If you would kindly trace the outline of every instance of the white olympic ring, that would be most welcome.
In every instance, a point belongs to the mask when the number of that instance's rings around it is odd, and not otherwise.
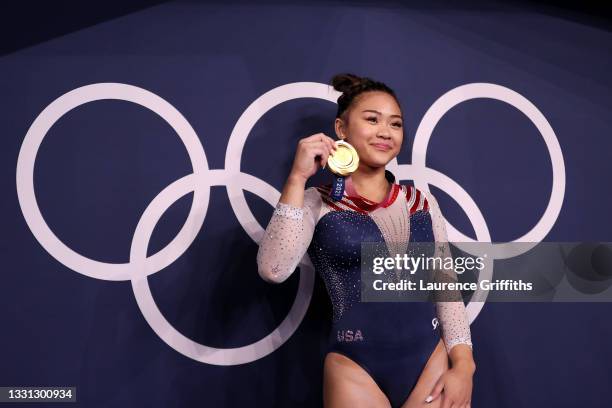
[[[254,101],[239,118],[231,134],[226,154],[225,169],[210,170],[199,138],[189,123],[176,108],[154,93],[135,86],[117,83],[98,83],[77,88],[59,97],[45,108],[34,121],[25,137],[19,153],[16,180],[19,203],[26,222],[36,239],[47,252],[65,266],[81,274],[98,279],[114,281],[130,280],[137,303],[147,322],[157,335],[176,351],[199,362],[218,365],[233,365],[251,362],[270,354],[290,338],[301,322],[309,305],[314,285],[314,269],[307,253],[300,263],[300,280],[297,296],[287,316],[275,330],[257,342],[237,348],[214,348],[197,343],[177,331],[165,318],[154,301],[148,282],[148,276],[165,268],[181,256],[195,239],[204,222],[212,186],[226,186],[231,206],[244,230],[258,244],[265,230],[256,220],[246,202],[244,190],[252,192],[274,206],[281,194],[266,182],[240,171],[240,161],[246,140],[253,127],[266,112],[285,101],[301,98],[317,98],[335,103],[340,94],[327,85],[313,82],[299,82],[280,86],[269,91]],[[186,147],[193,169],[192,173],[172,183],[161,191],[146,208],[137,225],[131,245],[129,262],[122,264],[99,262],[77,253],[64,244],[51,230],[42,216],[35,197],[33,177],[36,156],[43,139],[49,130],[63,115],[82,104],[105,99],[123,100],[140,105],[156,113],[174,129]],[[425,115],[417,131],[411,165],[398,165],[395,158],[389,165],[400,181],[413,179],[416,187],[428,192],[430,183],[437,186],[457,200],[473,225],[479,242],[492,242],[482,213],[469,194],[450,178],[424,165],[427,145],[436,124],[447,111],[464,100],[475,98],[494,98],[507,102],[524,112],[540,130],[550,151],[553,164],[553,193],[544,216],[530,232],[518,240],[540,241],[550,231],[559,213],[565,186],[565,170],[561,150],[552,128],[537,108],[526,99],[512,90],[493,84],[474,83],[461,86],[449,91],[435,102]],[[151,235],[160,218],[172,204],[190,192],[194,192],[192,206],[184,225],[174,239],[164,248],[147,258],[147,249]],[[470,324],[476,318],[485,302],[470,302],[467,308]],[[450,241],[471,241],[448,223]],[[494,255],[485,261],[485,268],[479,279],[492,277]],[[513,256],[502,251],[501,244],[491,244],[500,257]]]
[[[536,127],[542,136],[549,152],[552,165],[552,190],[550,199],[546,209],[538,223],[528,233],[510,242],[524,242],[530,244],[513,246],[508,243],[493,243],[491,253],[495,259],[504,259],[517,256],[531,249],[549,233],[558,218],[563,202],[565,191],[565,168],[563,154],[557,138],[550,124],[541,112],[527,99],[518,93],[508,88],[496,84],[486,83],[473,83],[456,87],[440,97],[429,109],[425,114],[416,132],[413,148],[412,165],[423,170],[426,165],[426,154],[428,144],[434,129],[441,118],[451,109],[458,104],[471,99],[482,98],[490,98],[505,102],[519,110],[529,118]],[[460,242],[478,242],[463,234],[447,222],[449,241],[457,242],[457,247],[462,248]],[[427,183],[415,178],[415,186],[420,189],[429,192]],[[463,194],[469,197],[466,191],[457,185]],[[475,202],[472,211],[476,210]]]

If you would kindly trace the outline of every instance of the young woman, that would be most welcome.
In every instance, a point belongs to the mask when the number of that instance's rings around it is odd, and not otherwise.
[[[436,242],[436,255],[448,251],[446,232],[437,201],[431,194],[425,194],[409,185],[400,185],[385,167],[399,153],[403,139],[401,108],[394,92],[383,83],[349,74],[340,74],[331,79],[334,88],[341,92],[335,124],[337,137],[351,144],[359,154],[359,167],[345,181],[345,190],[341,199],[330,197],[331,185],[304,188],[308,178],[327,165],[328,157],[337,149],[334,140],[321,133],[300,139],[292,167],[257,254],[258,272],[265,281],[279,283],[287,279],[307,251],[317,272],[324,281],[333,306],[333,326],[324,366],[324,403],[326,407],[426,407],[461,408],[470,407],[473,374],[475,370],[469,326],[463,302],[360,302],[361,243]],[[437,326],[440,321],[442,334]]]

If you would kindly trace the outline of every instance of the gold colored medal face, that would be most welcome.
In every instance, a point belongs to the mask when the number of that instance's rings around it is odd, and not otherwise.
[[[352,145],[344,141],[340,140],[335,142],[337,147],[336,152],[328,157],[328,164],[330,171],[339,176],[347,176],[354,172],[358,168],[359,158],[357,152]]]

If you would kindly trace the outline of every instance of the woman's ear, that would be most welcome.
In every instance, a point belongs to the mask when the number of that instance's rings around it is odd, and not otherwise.
[[[346,138],[345,131],[344,121],[340,118],[336,118],[335,121],[335,131],[338,138],[338,139],[343,140]]]

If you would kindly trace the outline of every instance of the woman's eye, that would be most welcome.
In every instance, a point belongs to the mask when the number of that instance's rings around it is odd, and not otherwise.
[[[377,118],[375,117],[369,117],[365,120],[376,123],[377,122]],[[400,122],[395,122],[397,123],[393,123],[392,125],[398,128],[400,128],[402,127],[402,123]]]

